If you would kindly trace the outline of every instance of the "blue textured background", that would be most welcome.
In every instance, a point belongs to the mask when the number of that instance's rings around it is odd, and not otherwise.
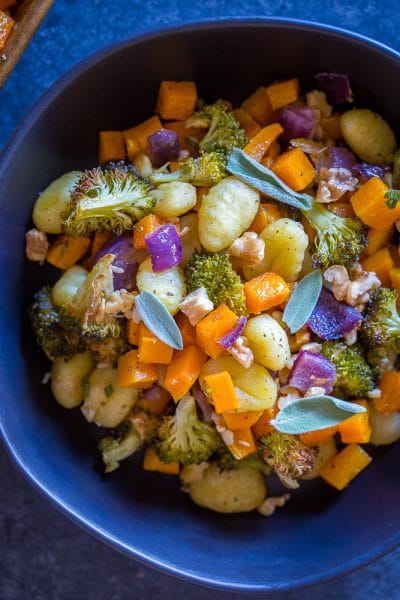
[[[236,16],[273,16],[298,18],[340,26],[374,38],[400,51],[399,25],[400,21],[400,5],[397,1],[331,0],[327,8],[318,0],[254,0],[230,1],[204,0],[197,6],[183,0],[156,1],[114,0],[57,0],[14,72],[0,92],[0,150],[22,116],[53,81],[81,59],[102,46],[154,28],[205,18]],[[199,600],[214,598],[219,600],[238,599],[238,594],[210,591],[179,581],[136,563],[88,535],[43,501],[12,467],[4,451],[0,449],[0,599],[5,600],[69,600],[76,597],[91,600],[124,600],[129,598],[174,600],[179,596]],[[340,599],[362,600],[367,599],[400,598],[398,587],[400,550],[375,563],[337,581],[299,592],[283,594],[284,599],[321,600]],[[261,597],[246,594],[246,598]]]

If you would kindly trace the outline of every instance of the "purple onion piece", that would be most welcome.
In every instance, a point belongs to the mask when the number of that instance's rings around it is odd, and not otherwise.
[[[282,110],[279,121],[284,130],[281,137],[285,140],[289,140],[295,138],[312,138],[317,124],[317,118],[316,113],[311,107],[303,107],[287,106]]]
[[[127,233],[119,236],[114,235],[98,252],[93,262],[93,266],[104,256],[110,253],[115,255],[113,266],[119,269],[123,269],[123,273],[114,272],[113,279],[115,291],[122,288],[129,290],[134,289],[136,284],[136,276],[137,266],[135,258],[135,250],[133,244],[133,238],[131,233]]]
[[[182,256],[182,244],[179,236],[173,224],[169,223],[158,227],[152,232],[145,237],[145,242],[149,251],[153,270],[155,272],[160,272],[171,268],[179,264]]]
[[[247,318],[243,316],[240,316],[237,321],[234,327],[225,335],[218,340],[218,343],[226,350],[232,347],[236,341],[242,334],[247,322]]]
[[[289,385],[295,387],[305,393],[310,387],[314,386],[323,387],[327,395],[333,390],[333,386],[336,379],[336,370],[332,362],[321,355],[304,350],[301,350],[297,356],[290,374]]]
[[[378,165],[366,163],[361,163],[353,165],[352,169],[362,182],[363,184],[368,180],[373,177],[377,177],[383,179],[385,173],[387,169],[384,167]]]
[[[322,340],[328,340],[337,339],[343,336],[359,324],[362,319],[362,314],[346,303],[337,301],[332,294],[324,288],[322,288],[317,304],[307,323],[310,329]]]
[[[343,103],[352,101],[352,92],[348,76],[345,74],[322,72],[315,76],[317,81],[318,87],[321,90],[326,94],[328,102],[333,105],[341,104]]]
[[[213,405],[208,402],[207,397],[201,389],[197,381],[192,388],[192,393],[195,400],[196,404],[199,409],[203,419],[207,423],[212,424],[213,422],[211,416],[214,410]]]
[[[356,163],[356,159],[354,154],[348,149],[344,147],[336,146],[331,146],[328,151],[328,156],[329,166],[326,168],[345,168],[351,170]]]
[[[175,131],[163,128],[152,135],[148,137],[149,149],[149,156],[153,166],[157,168],[160,167],[169,161],[178,159],[180,150],[179,137]]]

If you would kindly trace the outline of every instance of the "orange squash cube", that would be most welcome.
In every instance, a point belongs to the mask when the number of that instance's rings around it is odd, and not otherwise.
[[[246,302],[248,311],[253,314],[258,314],[273,307],[280,305],[286,300],[290,292],[290,288],[281,276],[274,273],[266,272],[252,279],[244,284],[244,290],[246,298]]]
[[[400,372],[396,371],[386,371],[379,380],[379,388],[381,391],[381,397],[377,398],[374,398],[373,403],[376,410],[380,412],[396,412],[400,411]]]
[[[253,433],[249,427],[245,429],[233,431],[234,440],[233,444],[229,445],[229,449],[236,459],[241,460],[257,451],[257,448]]]
[[[243,151],[256,161],[260,162],[270,146],[278,137],[283,131],[283,129],[279,123],[273,123],[267,126],[262,129],[244,146]]]
[[[274,111],[294,102],[298,99],[300,91],[300,86],[297,78],[277,82],[271,85],[266,88],[266,92],[272,109]]]
[[[101,131],[99,134],[99,163],[102,164],[112,161],[117,161],[124,160],[126,156],[125,139],[122,131]]]
[[[262,415],[264,411],[249,411],[247,412],[226,412],[222,413],[222,416],[228,429],[232,430],[240,430],[247,429],[255,425]]]
[[[218,343],[218,340],[229,332],[233,328],[236,323],[238,318],[226,305],[222,304],[203,318],[196,326],[196,336],[198,345],[212,358],[215,359],[224,351],[223,347]]]
[[[159,378],[155,367],[153,364],[143,364],[139,362],[137,350],[130,350],[118,359],[118,372],[119,382],[122,387],[147,388]]]
[[[172,396],[175,402],[179,401],[183,397],[187,394],[199,376],[201,369],[207,360],[207,356],[203,353],[201,349],[196,346],[189,346],[179,351],[175,352],[166,372],[164,380],[164,386]]]
[[[155,115],[146,120],[138,125],[126,130],[123,132],[128,156],[131,161],[141,152],[146,152],[148,149],[148,138],[162,128],[162,124],[158,116]]]
[[[243,102],[241,108],[248,112],[255,121],[264,126],[270,122],[273,116],[273,112],[265,87],[261,86]]]
[[[380,178],[372,177],[365,183],[352,195],[350,200],[352,204],[354,211],[361,221],[370,227],[380,231],[389,229],[400,217],[400,203],[394,208],[389,208],[386,204],[386,200],[385,195],[389,188]]]
[[[194,111],[197,100],[197,92],[195,83],[191,81],[162,81],[160,85],[156,110],[164,120],[183,120],[188,118]]]
[[[366,412],[354,414],[353,416],[340,423],[337,428],[340,434],[342,443],[349,443],[359,444],[368,443],[370,439],[372,430],[371,427],[369,413],[369,406],[368,402],[364,400],[356,401],[356,403],[366,408]]]
[[[159,472],[164,474],[175,475],[179,475],[180,466],[178,462],[165,463],[160,460],[155,452],[152,448],[146,448],[144,455],[143,464],[142,466],[144,471],[154,471]]]
[[[173,352],[173,348],[160,340],[147,328],[145,324],[141,321],[138,328],[138,358],[141,363],[148,364],[169,364],[172,358]]]
[[[88,236],[80,237],[74,237],[64,234],[60,234],[49,248],[46,257],[47,262],[60,269],[66,270],[74,265],[85,255],[89,248],[92,240]]]
[[[303,151],[299,148],[295,148],[280,155],[272,165],[271,170],[287,185],[295,191],[301,191],[311,184],[315,177],[315,169],[311,162]]]
[[[227,371],[222,371],[218,373],[204,376],[204,383],[207,389],[207,392],[211,398],[214,407],[217,414],[225,413],[227,411],[239,408],[239,401],[234,388],[231,376]]]
[[[350,444],[330,460],[320,471],[320,475],[326,482],[340,491],[344,489],[373,459],[357,444]]]

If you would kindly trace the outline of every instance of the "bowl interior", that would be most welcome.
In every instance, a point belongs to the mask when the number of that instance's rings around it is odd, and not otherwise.
[[[40,383],[49,366],[35,345],[23,315],[33,295],[55,273],[25,262],[23,236],[29,224],[32,204],[38,193],[54,178],[71,169],[89,167],[96,163],[98,130],[127,128],[150,116],[155,105],[159,82],[163,79],[195,79],[201,96],[210,101],[223,96],[237,105],[258,86],[279,78],[298,76],[307,87],[313,85],[313,74],[323,70],[349,73],[358,104],[380,111],[393,124],[398,123],[398,100],[400,89],[400,58],[362,40],[311,25],[280,22],[252,21],[191,26],[134,40],[98,54],[58,83],[25,119],[6,150],[0,164],[0,237],[3,246],[0,255],[2,281],[0,323],[0,424],[8,446],[25,473],[68,514],[121,549],[166,570],[204,583],[245,590],[277,590],[314,582],[348,570],[389,551],[399,543],[400,515],[398,508],[400,480],[391,476],[400,460],[400,445],[382,450],[374,463],[341,495],[316,482],[310,482],[292,496],[292,501],[270,520],[254,514],[237,516],[216,515],[196,507],[180,490],[177,479],[143,472],[136,460],[127,461],[114,475],[103,478],[95,462],[95,433],[77,411],[68,412],[55,405],[48,387]]]

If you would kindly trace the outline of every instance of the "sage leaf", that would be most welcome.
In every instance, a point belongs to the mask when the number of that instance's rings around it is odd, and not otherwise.
[[[300,434],[330,427],[336,425],[357,413],[361,413],[366,411],[365,407],[329,396],[321,395],[322,396],[307,397],[296,400],[288,404],[282,409],[278,413],[271,423],[279,432],[290,434]]]
[[[227,167],[227,171],[245,183],[272,198],[290,206],[303,210],[309,210],[313,203],[313,197],[307,194],[295,192],[290,188],[278,177],[269,169],[265,167],[253,159],[240,149],[234,148],[228,159]]]
[[[163,303],[153,294],[147,291],[143,291],[135,298],[135,306],[144,323],[153,334],[160,340],[175,349],[181,350],[183,347],[183,342],[181,333],[175,321]]]
[[[301,279],[291,296],[285,308],[282,319],[288,326],[292,334],[299,330],[307,322],[313,311],[318,301],[322,287],[322,276],[320,270],[314,270]]]

